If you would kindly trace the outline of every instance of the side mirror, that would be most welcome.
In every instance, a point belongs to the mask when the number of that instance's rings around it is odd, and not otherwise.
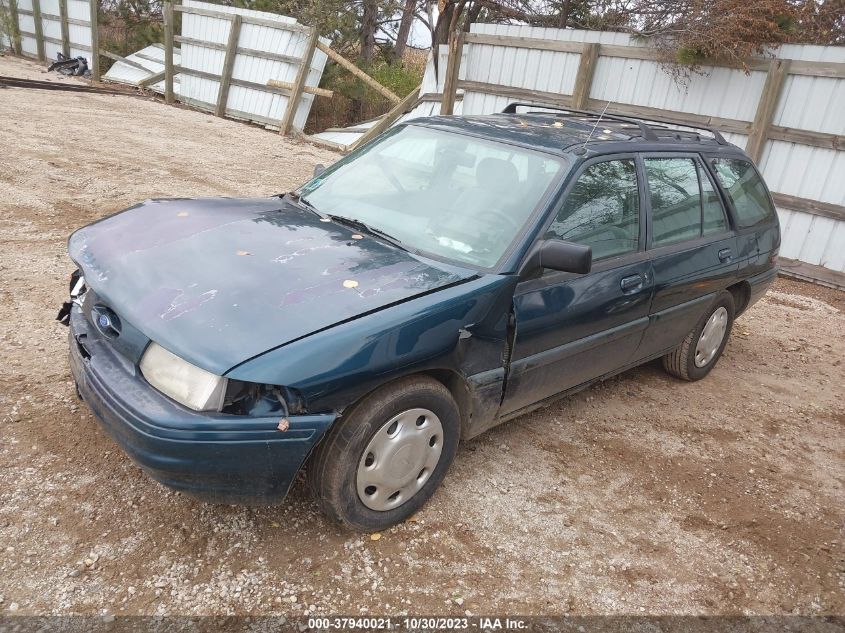
[[[590,273],[592,261],[592,250],[590,246],[554,239],[547,239],[536,244],[525,261],[519,273],[521,277],[527,278],[541,274],[543,269],[547,268],[553,270],[578,274]]]
[[[540,267],[554,270],[579,274],[590,273],[592,260],[592,250],[590,246],[575,243],[561,240],[550,239],[543,242],[540,251]]]
[[[315,178],[322,174],[326,169],[326,167],[322,164],[318,164],[314,166],[313,174],[313,178]]]

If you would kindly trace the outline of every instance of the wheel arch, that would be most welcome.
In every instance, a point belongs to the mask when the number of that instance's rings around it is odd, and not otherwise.
[[[461,435],[465,438],[472,418],[473,401],[472,394],[468,381],[457,370],[444,368],[434,368],[415,371],[395,377],[376,386],[362,394],[341,411],[341,415],[347,415],[363,401],[377,391],[395,384],[415,378],[427,377],[440,383],[449,391],[456,403],[461,422]]]
[[[744,280],[729,286],[726,290],[732,294],[734,301],[735,308],[734,313],[734,318],[738,317],[748,307],[751,295],[751,287],[749,282]]]

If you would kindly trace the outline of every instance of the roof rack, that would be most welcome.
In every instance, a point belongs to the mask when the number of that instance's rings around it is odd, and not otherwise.
[[[716,142],[721,145],[729,144],[719,131],[711,126],[703,125],[695,125],[651,117],[637,117],[595,112],[539,103],[511,102],[501,112],[508,114],[515,114],[517,107],[536,107],[558,111],[571,114],[588,115],[610,120],[630,123],[639,126],[642,137],[648,140],[658,140],[655,130],[644,122],[648,121],[692,129],[704,130],[712,134]]]

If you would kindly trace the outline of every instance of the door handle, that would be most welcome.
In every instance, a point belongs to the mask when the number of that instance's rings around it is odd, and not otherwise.
[[[643,279],[641,275],[637,274],[623,278],[620,283],[621,289],[624,291],[629,291],[637,289],[641,287],[643,283]]]
[[[721,262],[729,261],[732,257],[732,250],[729,248],[725,248],[718,251],[718,256]]]

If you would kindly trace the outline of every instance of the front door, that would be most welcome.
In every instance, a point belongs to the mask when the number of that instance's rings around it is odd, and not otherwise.
[[[593,271],[585,276],[548,271],[539,278],[522,282],[517,287],[514,299],[516,333],[501,414],[507,415],[625,366],[631,361],[647,326],[653,283],[651,265],[645,252],[644,216],[635,158],[630,155],[611,158],[604,158],[585,163],[548,228],[545,237],[589,244],[593,250]]]

